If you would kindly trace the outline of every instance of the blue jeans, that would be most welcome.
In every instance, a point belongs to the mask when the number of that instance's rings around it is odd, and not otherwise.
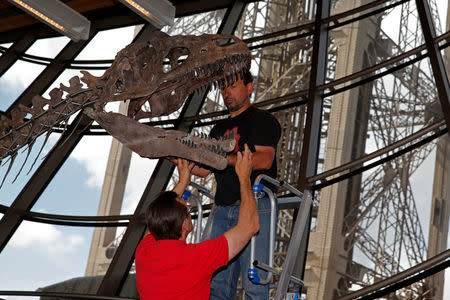
[[[242,284],[245,291],[245,298],[249,300],[258,300],[256,299],[267,300],[269,297],[269,285],[254,284],[248,280],[247,272],[250,265],[250,243],[248,243],[244,249],[225,266],[218,269],[213,276],[211,284],[211,289],[210,300],[223,299],[231,300],[235,297],[239,275],[242,274]],[[237,224],[239,211],[239,206],[222,206],[214,205],[212,209],[204,232],[203,239],[212,239],[222,235]],[[270,224],[270,202],[269,198],[262,198],[258,200],[258,209],[260,224],[260,230],[256,236],[255,259],[268,264],[269,248]],[[267,278],[267,273],[258,268],[258,273],[261,278]]]

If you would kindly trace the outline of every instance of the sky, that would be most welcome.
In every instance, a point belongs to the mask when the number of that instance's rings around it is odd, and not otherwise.
[[[64,280],[84,275],[93,229],[89,228],[68,227],[25,222],[19,228],[4,251],[0,255],[0,290],[34,290]],[[111,137],[84,137],[34,206],[33,211],[57,214],[84,215],[96,215],[111,141]],[[17,62],[0,80],[0,110],[5,110],[21,93],[43,69],[43,67],[24,62]],[[83,52],[76,59],[113,59],[116,53],[132,40],[134,28],[130,27],[117,30],[112,30],[99,34]],[[133,155],[125,195],[122,212],[124,214],[132,213],[146,185],[156,162]],[[431,191],[434,163],[433,153],[411,179],[415,196],[423,206],[421,218],[424,234],[428,233],[429,204],[427,202],[431,197]],[[23,152],[19,157],[0,192],[0,204],[10,205],[31,176],[26,174],[30,165],[30,161],[15,182],[11,183],[25,155]],[[40,41],[26,53],[48,57],[53,57],[67,44],[68,38],[55,38]],[[74,75],[79,75],[79,71],[66,71],[57,79],[56,83],[67,83],[69,78]],[[52,134],[48,143],[44,148],[44,155],[57,142],[58,134]],[[446,11],[446,0],[437,0],[441,13]],[[33,150],[30,160],[34,159],[43,139],[41,138]],[[5,164],[0,170],[0,180],[8,167]],[[447,294],[450,298],[450,285],[446,284]],[[117,109],[117,104],[107,107],[112,110]],[[37,165],[43,161],[39,157]],[[398,21],[393,17],[391,23]],[[92,74],[100,75],[101,71]]]

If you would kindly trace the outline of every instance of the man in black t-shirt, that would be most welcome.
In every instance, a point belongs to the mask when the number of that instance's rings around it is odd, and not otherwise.
[[[276,159],[276,150],[281,132],[280,126],[276,118],[266,111],[253,107],[250,102],[250,96],[253,91],[253,78],[248,70],[236,82],[222,90],[223,100],[229,111],[230,117],[219,122],[211,131],[210,136],[216,138],[227,136],[234,132],[237,144],[233,152],[228,155],[228,166],[224,171],[213,170],[217,184],[215,202],[210,214],[204,234],[204,239],[211,239],[219,236],[237,224],[239,209],[240,188],[238,178],[234,170],[236,159],[236,151],[244,151],[244,144],[248,145],[253,154],[253,171],[251,175],[252,184],[258,175],[263,173],[275,178],[277,174]],[[269,299],[269,285],[260,285],[251,283],[247,276],[247,271],[250,265],[250,242],[239,255],[225,267],[215,274],[212,280],[210,299],[234,299],[239,274],[242,274],[242,284],[245,291],[246,299]],[[256,237],[256,245],[255,258],[263,262],[268,263],[269,245],[270,211],[270,202],[268,198],[263,198],[258,200],[258,209],[260,221],[260,230]],[[211,171],[196,166],[191,173],[205,178]],[[264,278],[265,272],[259,271]]]

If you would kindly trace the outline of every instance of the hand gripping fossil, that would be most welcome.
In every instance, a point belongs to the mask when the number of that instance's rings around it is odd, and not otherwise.
[[[235,148],[235,137],[217,140],[173,130],[169,131],[139,123],[138,120],[167,115],[179,109],[187,97],[196,90],[205,89],[211,86],[222,88],[233,83],[242,71],[250,66],[250,54],[246,44],[237,38],[229,35],[169,36],[161,32],[154,32],[147,43],[132,43],[119,52],[111,66],[101,77],[94,76],[85,71],[80,71],[83,75],[81,79],[77,76],[70,78],[68,87],[62,84],[49,92],[50,100],[40,96],[33,97],[31,107],[21,105],[11,110],[11,117],[0,115],[0,159],[10,158],[10,162],[2,184],[10,170],[19,149],[27,145],[28,149],[25,161],[16,176],[20,173],[37,138],[45,132],[46,136],[40,150],[30,169],[31,170],[49,137],[53,127],[68,123],[69,117],[81,110],[94,120],[110,134],[139,155],[149,158],[170,157],[180,157],[217,169],[224,169],[227,164],[226,154]],[[129,100],[128,116],[104,111],[105,104],[109,102]]]

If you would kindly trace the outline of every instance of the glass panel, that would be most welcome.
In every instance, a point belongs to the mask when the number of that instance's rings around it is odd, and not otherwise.
[[[35,211],[57,214],[78,215],[96,215],[107,162],[111,137],[109,136],[85,136],[77,145],[68,159],[61,168],[40,197],[33,209]]]
[[[23,222],[19,227],[4,250],[0,255],[0,263],[2,267],[0,274],[0,290],[21,290],[34,291],[39,288],[48,291],[87,293],[95,294],[95,290],[102,279],[103,275],[92,278],[82,278],[85,274],[87,265],[93,228],[69,227],[30,222]],[[93,280],[94,284],[69,284],[64,287],[61,283],[68,280],[77,281]],[[104,247],[105,257],[98,257],[104,264],[104,269],[108,267],[110,260],[106,258],[106,247]],[[136,288],[132,287],[129,297],[137,297]],[[100,250],[99,255],[103,255]],[[6,297],[12,299],[16,297]]]
[[[96,34],[89,44],[84,48],[76,58],[76,60],[93,60],[97,59],[99,60],[114,59],[118,51],[122,49],[132,41],[135,33],[136,26],[130,26],[126,27],[102,31]]]
[[[3,54],[3,53],[7,51],[8,49],[13,43],[3,43],[5,44],[0,44],[0,58]]]
[[[2,100],[0,103],[0,110],[6,110],[28,86],[44,69],[45,65],[36,64],[18,60],[0,79],[0,96]],[[26,54],[34,55],[46,58],[53,58],[61,51],[64,46],[68,43],[69,39],[65,37],[56,37],[58,38],[39,39],[26,51]]]
[[[139,202],[146,187],[151,176],[158,161],[157,159],[150,159],[141,157],[135,153],[133,153],[125,191],[124,201],[122,207],[121,214],[133,214]]]
[[[52,225],[25,221],[19,227],[5,248],[0,255],[0,260],[3,272],[0,272],[0,289],[5,290],[32,290],[65,280],[78,276],[83,276],[86,266],[87,258],[89,251],[89,244],[92,234],[92,228],[63,227]]]
[[[44,69],[45,66],[35,64],[22,61],[18,61],[13,65],[8,70],[0,79],[0,96],[2,100],[0,102],[0,110],[4,111],[8,109],[10,106]]]
[[[450,76],[450,48],[448,45],[447,47],[441,50],[440,53],[442,57],[447,75],[447,80],[449,80]],[[439,45],[443,45],[445,44],[445,40],[440,43],[439,44]]]
[[[443,299],[446,299],[450,297],[450,284],[448,284],[450,280],[450,270],[447,268],[445,271],[445,279]],[[449,248],[448,246],[447,248]]]
[[[430,206],[432,195],[435,155],[433,151],[428,157],[408,178],[406,173],[402,173],[401,180],[389,172],[391,168],[390,163],[384,164],[382,168],[385,172],[374,169],[368,171],[363,174],[359,205],[352,204],[354,208],[345,212],[343,236],[349,236],[345,239],[346,250],[353,249],[352,268],[349,272],[351,290],[355,290],[365,285],[373,284],[378,280],[387,278],[415,265],[425,260],[427,256],[428,233],[430,221]],[[318,224],[323,224],[324,220],[320,220],[321,216],[319,205]],[[321,201],[331,201],[323,193]],[[418,286],[409,287],[416,293]],[[403,161],[408,161],[408,156],[399,158]],[[323,231],[322,225],[318,225],[317,231]],[[347,199],[352,198],[349,193]],[[404,290],[396,293],[404,293]]]
[[[18,153],[8,174],[7,173],[11,161],[10,158],[5,158],[0,169],[0,180],[5,180],[0,192],[0,204],[9,206],[14,200],[43,161],[45,156],[52,148],[59,138],[59,134],[52,133],[44,147],[43,144],[45,139],[45,135],[40,136],[36,141],[26,162],[25,162],[28,152],[28,148],[19,149]],[[39,150],[43,149],[38,158]],[[36,159],[36,164],[32,165]],[[17,180],[13,180],[17,177]],[[6,173],[7,177],[5,179]],[[23,169],[21,169],[23,165]],[[33,166],[31,170],[30,169]]]
[[[177,18],[173,21],[175,22],[173,26],[166,26],[161,30],[172,36],[175,35],[185,35],[190,34],[194,35],[209,34],[216,34],[219,27],[222,21],[223,16],[226,10],[224,9],[219,10],[197,14],[196,15]]]
[[[333,95],[326,98],[325,103],[323,125],[329,128],[334,133],[343,131],[350,132],[354,130],[364,130],[367,125],[367,136],[361,135],[360,139],[365,139],[365,150],[354,152],[353,157],[342,162],[342,164],[390,145],[420,130],[441,118],[435,109],[437,98],[437,92],[432,74],[429,59],[425,59],[398,70],[392,74],[388,74],[372,80],[364,84]],[[330,122],[343,119],[343,113],[351,113],[355,119],[350,122],[352,129],[336,124],[326,125]],[[375,75],[392,68],[394,66],[389,66],[369,75]],[[350,84],[349,83],[335,86],[337,90]],[[364,78],[357,78],[351,83],[355,83]],[[326,89],[326,94],[331,90]],[[324,128],[325,133],[328,128]]]
[[[33,55],[48,58],[55,58],[62,49],[69,43],[70,39],[64,36],[60,37],[41,39],[37,40],[25,53],[31,55]]]
[[[448,29],[446,24],[448,9],[448,1],[436,0],[427,0],[429,6],[431,11],[432,19],[436,31],[436,35],[438,36],[449,30]]]

